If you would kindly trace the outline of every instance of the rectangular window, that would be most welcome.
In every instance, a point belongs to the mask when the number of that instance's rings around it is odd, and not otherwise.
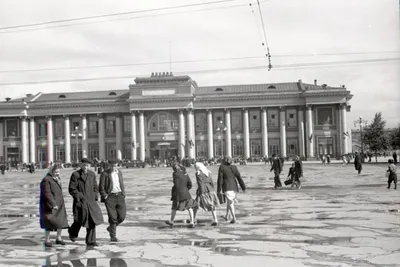
[[[89,158],[92,159],[99,159],[99,145],[97,144],[90,144],[89,147]]]
[[[132,124],[131,121],[131,116],[124,116],[123,119],[123,125],[124,133],[130,133],[131,131]]]
[[[47,135],[47,123],[38,123],[37,127],[38,137],[46,137]]]
[[[221,157],[226,153],[225,148],[225,140],[219,139],[217,140],[215,140],[214,145],[215,146],[214,149],[214,153],[216,157]]]
[[[269,155],[277,154],[275,155],[280,156],[280,139],[278,138],[274,139],[270,139],[268,140],[269,146]]]
[[[261,140],[252,140],[250,141],[251,149],[251,156],[261,156]]]
[[[64,122],[62,121],[56,121],[55,124],[55,135],[56,137],[60,137],[64,136]]]
[[[207,142],[203,141],[197,141],[196,144],[196,156],[199,157],[203,158],[207,158]]]
[[[89,134],[92,135],[97,135],[99,132],[98,121],[89,121]]]
[[[115,117],[110,117],[106,119],[106,133],[111,134],[111,133],[115,133],[116,131],[116,126]]]
[[[249,112],[249,116],[250,130],[259,130],[261,127],[261,121],[260,114],[260,110],[250,110]]]
[[[268,119],[268,127],[279,127],[278,118],[278,110],[268,110],[268,117],[267,115]]]
[[[65,161],[65,150],[64,146],[55,146],[55,162],[62,163],[66,162]]]
[[[80,130],[80,122],[78,121],[72,121],[72,127],[71,131],[78,130]]]
[[[289,156],[293,156],[298,155],[298,148],[297,139],[287,139],[287,155]]]
[[[20,136],[19,131],[19,125],[18,120],[14,119],[10,119],[12,120],[6,120],[6,129],[7,137],[15,137]]]
[[[232,152],[234,157],[240,157],[244,156],[243,140],[232,140]]]
[[[115,159],[116,157],[116,145],[114,144],[106,144],[106,153],[107,159]]]
[[[333,109],[330,107],[320,107],[316,109],[317,115],[317,125],[334,125]]]
[[[232,111],[231,116],[232,126],[232,130],[233,132],[237,131],[238,132],[242,132],[243,127],[242,118],[242,112],[240,111]]]
[[[297,114],[296,110],[287,110],[286,115],[287,113],[287,126],[290,127],[296,127],[297,125]]]
[[[221,125],[225,126],[226,125],[225,122],[224,113],[220,111],[218,112],[213,112],[213,120],[214,130],[213,128],[214,132],[217,128],[221,128]]]
[[[82,147],[80,143],[78,146],[76,144],[72,144],[71,147],[71,160],[74,162],[79,162],[82,157]]]
[[[197,131],[206,131],[207,129],[207,122],[206,113],[196,112],[195,115],[196,132]]]

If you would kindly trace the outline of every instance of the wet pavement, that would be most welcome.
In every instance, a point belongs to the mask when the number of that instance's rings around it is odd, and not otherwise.
[[[170,216],[170,191],[172,184],[172,173],[170,168],[123,169],[126,191],[127,219],[117,230],[120,243],[110,243],[106,223],[97,227],[97,237],[100,247],[86,249],[84,228],[75,244],[70,241],[66,230],[62,231],[66,246],[55,245],[51,248],[43,248],[44,236],[39,226],[38,209],[39,184],[46,171],[40,170],[34,174],[10,172],[0,177],[0,266],[134,266],[143,267],[180,266],[339,266],[400,266],[400,190],[386,189],[385,164],[364,165],[363,175],[357,175],[352,165],[345,167],[335,163],[323,168],[320,164],[304,164],[304,177],[301,190],[292,190],[286,186],[280,190],[273,190],[273,174],[269,171],[270,165],[259,165],[238,166],[248,188],[247,193],[239,193],[236,209],[238,221],[235,225],[224,221],[221,217],[225,212],[225,205],[218,210],[219,224],[216,228],[211,225],[212,214],[199,211],[197,228],[191,229],[187,227],[188,212],[178,212],[173,229],[164,223]],[[67,187],[72,169],[63,169],[61,174],[69,222],[72,223],[72,200]],[[194,169],[189,168],[189,175],[195,185]],[[216,183],[217,166],[212,166],[213,178]],[[287,175],[289,164],[285,164],[282,179]],[[108,217],[102,202],[101,206],[106,222]],[[197,186],[190,191],[194,197]]]

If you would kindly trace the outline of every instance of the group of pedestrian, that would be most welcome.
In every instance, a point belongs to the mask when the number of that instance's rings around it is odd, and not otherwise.
[[[108,213],[109,225],[107,229],[109,231],[111,242],[117,242],[116,233],[116,227],[124,221],[126,213],[125,200],[125,192],[122,174],[116,167],[118,160],[109,160],[109,169],[101,173],[99,186],[98,186],[95,173],[89,169],[93,161],[84,157],[81,161],[81,166],[79,170],[73,172],[70,179],[68,191],[73,198],[73,208],[72,206],[74,220],[72,226],[68,226],[67,215],[62,190],[60,175],[61,164],[53,164],[47,174],[42,180],[40,186],[41,190],[40,199],[40,225],[45,231],[45,247],[52,247],[50,236],[51,231],[57,231],[56,244],[65,245],[61,237],[61,233],[62,229],[68,229],[69,237],[72,242],[75,242],[82,227],[86,227],[86,246],[98,246],[96,239],[96,226],[103,223],[103,216],[100,207],[97,202],[100,194],[102,203],[104,202]]]
[[[175,217],[177,211],[188,211],[190,219],[189,227],[193,228],[196,226],[198,210],[200,208],[204,211],[212,213],[212,221],[211,226],[218,226],[218,219],[216,211],[220,204],[226,203],[226,215],[223,217],[227,220],[231,218],[230,223],[236,223],[236,218],[234,204],[236,200],[236,195],[239,190],[237,182],[245,193],[246,187],[242,178],[235,165],[232,165],[232,157],[226,156],[220,166],[218,173],[217,190],[215,188],[211,171],[201,162],[196,162],[194,165],[196,172],[195,174],[198,187],[195,200],[193,199],[189,191],[192,187],[192,183],[185,167],[179,163],[173,163],[173,186],[171,190],[171,199],[172,203],[170,220],[165,223],[173,227]]]

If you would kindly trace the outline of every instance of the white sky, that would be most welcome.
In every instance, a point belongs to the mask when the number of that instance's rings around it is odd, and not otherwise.
[[[400,122],[400,89],[399,0],[261,0],[261,6],[274,68],[270,71],[262,69],[223,71],[209,71],[216,69],[249,67],[269,64],[266,58],[207,62],[173,63],[179,61],[262,56],[266,54],[262,45],[261,22],[255,0],[238,0],[223,3],[111,17],[79,22],[96,22],[66,27],[61,27],[33,30],[44,26],[0,30],[0,95],[0,99],[21,97],[27,93],[85,91],[119,89],[128,89],[128,85],[133,83],[133,78],[108,80],[14,85],[1,85],[5,83],[12,83],[117,76],[148,76],[153,72],[170,71],[170,57],[172,61],[172,71],[176,74],[189,74],[200,86],[281,82],[294,82],[301,79],[306,83],[313,83],[315,78],[319,83],[334,86],[346,85],[354,96],[351,102],[352,110],[348,115],[349,127],[360,115],[371,122],[375,113],[381,111],[388,127],[396,127]],[[83,17],[166,7],[211,2],[216,0],[162,0],[133,1],[77,0],[61,1],[1,0],[0,5],[0,28],[12,26]],[[150,63],[167,62],[163,64],[88,69],[5,73],[10,70],[57,68],[96,65]],[[334,66],[304,67],[306,63],[342,61],[346,62],[355,60],[368,60],[359,64],[338,64]],[[288,64],[301,64],[303,68],[278,68]],[[397,59],[389,61],[369,62],[369,60],[386,58]],[[255,15],[249,5],[251,1]]]

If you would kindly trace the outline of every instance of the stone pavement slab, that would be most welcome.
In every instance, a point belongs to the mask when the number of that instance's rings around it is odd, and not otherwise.
[[[387,166],[383,164],[364,165],[363,174],[357,175],[352,165],[343,168],[340,164],[332,164],[324,167],[319,164],[305,164],[301,190],[295,190],[285,187],[279,190],[273,190],[273,174],[269,171],[271,165],[255,164],[238,167],[248,188],[245,193],[239,192],[236,208],[238,222],[232,225],[221,218],[217,227],[211,227],[212,214],[199,211],[197,228],[188,229],[187,212],[178,212],[173,229],[164,223],[170,217],[170,190],[172,186],[172,170],[168,168],[122,169],[127,193],[127,218],[118,229],[119,243],[110,243],[105,223],[97,227],[97,236],[100,246],[93,249],[85,248],[85,229],[81,233],[76,243],[69,242],[67,231],[63,230],[63,237],[67,244],[63,246],[56,245],[52,248],[43,248],[44,235],[39,226],[38,210],[39,184],[46,171],[40,169],[34,174],[13,172],[0,176],[0,266],[144,266],[148,267],[161,266],[359,266],[400,266],[400,190],[386,189],[385,171]],[[69,223],[72,224],[72,198],[68,193],[68,184],[72,169],[63,169],[61,176]],[[194,185],[191,191],[193,197],[197,189],[193,168],[187,169]],[[210,166],[215,183],[218,166]],[[285,179],[290,164],[285,164],[281,181]],[[225,214],[225,205],[218,209],[218,216]],[[104,205],[100,204],[106,222],[107,214]]]

